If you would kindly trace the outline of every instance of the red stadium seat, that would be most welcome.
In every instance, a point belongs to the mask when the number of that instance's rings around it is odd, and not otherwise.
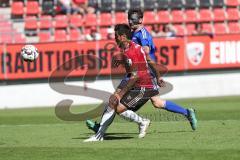
[[[207,22],[212,20],[212,14],[210,10],[208,9],[201,9],[199,13],[200,15],[200,21],[205,22]]]
[[[227,31],[225,23],[215,23],[214,26],[214,30],[215,32],[213,33],[218,34],[223,34],[227,33]]]
[[[223,21],[227,18],[226,17],[224,9],[220,8],[215,9],[213,11],[214,17],[214,21]]]
[[[115,14],[115,24],[122,23],[127,23],[127,16],[125,12],[118,12],[116,13]]]
[[[67,34],[65,30],[55,30],[54,35],[54,40],[57,42],[67,41],[68,37],[67,39]]]
[[[152,25],[147,25],[143,26],[145,27],[147,31],[151,32],[152,28]]]
[[[230,22],[229,24],[228,22],[228,27],[229,33],[240,33],[240,24],[237,22]]]
[[[203,23],[202,26],[204,32],[213,33],[213,28],[211,24],[209,23]]]
[[[108,28],[100,28],[100,32],[102,39],[107,39],[108,33]]]
[[[169,23],[170,22],[170,18],[169,13],[168,11],[159,11],[158,14],[158,22],[161,23]]]
[[[228,10],[227,8],[227,13],[228,17],[227,15],[228,18],[226,19],[231,20],[239,20],[240,16],[240,13],[237,8],[229,8]]]
[[[113,23],[113,19],[111,13],[101,13],[100,16],[100,26],[111,26]]]
[[[195,29],[195,25],[193,24],[187,24],[186,27],[187,33],[188,35],[192,35],[194,33]]]
[[[6,33],[7,32],[11,32],[9,33],[13,32],[13,28],[11,27],[0,27],[0,32]]]
[[[78,14],[76,15],[71,15],[70,18],[70,24],[74,27],[82,27],[84,22],[84,20],[82,16]]]
[[[51,32],[47,31],[47,33],[45,30],[44,32],[40,32],[38,33],[39,41],[40,42],[50,42],[51,40]]]
[[[55,19],[54,27],[58,29],[66,29],[68,26],[68,17],[65,15],[57,15],[56,14]]]
[[[13,17],[18,16],[19,17],[23,17],[24,11],[24,6],[23,2],[19,2],[21,1],[17,2],[13,2],[11,6],[11,14]]]
[[[83,39],[82,35],[78,29],[71,29],[69,33],[69,36],[70,40],[74,41],[81,40]]]
[[[25,20],[25,28],[24,26],[25,30],[37,30],[38,26],[36,17],[34,16],[29,16],[31,17],[26,17]]]
[[[146,11],[144,12],[144,16],[143,23],[146,24],[151,24],[156,23],[156,17],[155,12],[151,11]]]
[[[26,41],[26,40],[23,35],[24,34],[18,33],[17,32],[14,36],[14,42],[17,43],[25,43]]]
[[[195,22],[199,21],[198,15],[196,11],[194,10],[186,10],[185,12],[186,18],[186,22]]]
[[[0,28],[12,28],[12,23],[9,21],[0,21]],[[1,18],[1,17],[0,16],[0,18]]]
[[[183,25],[174,25],[175,30],[176,28],[176,33],[178,36],[182,36],[185,35],[185,29]]]
[[[183,12],[184,11],[178,10],[174,10],[171,12],[172,18],[172,22],[175,23],[180,23],[184,22],[185,18],[185,16]]]
[[[41,30],[48,29],[49,30],[52,26],[52,17],[48,15],[44,15],[40,17],[39,20],[39,27]]]
[[[240,5],[240,1],[238,0],[226,0],[226,5],[229,6],[236,6],[236,7]]]
[[[85,19],[86,20],[85,23],[86,26],[95,26],[99,23],[97,23],[97,18],[96,14],[92,14],[88,13],[90,14],[86,14]]]
[[[7,34],[3,33],[5,34],[0,34],[0,43],[12,43],[13,41],[13,35],[9,34],[10,33]]]
[[[26,15],[38,15],[40,12],[39,3],[36,1],[27,1],[26,8]]]

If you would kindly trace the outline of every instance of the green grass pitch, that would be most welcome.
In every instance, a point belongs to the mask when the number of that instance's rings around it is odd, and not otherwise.
[[[184,118],[161,110],[154,109],[149,103],[138,112],[142,115],[152,119],[152,123],[145,138],[143,139],[138,139],[138,128],[136,124],[122,120],[118,116],[110,127],[107,133],[107,140],[95,143],[83,143],[82,141],[92,135],[92,132],[87,129],[84,122],[65,122],[57,119],[54,113],[54,108],[17,109],[11,110],[0,110],[0,159],[3,160],[88,160],[109,160],[113,159],[130,160],[136,159],[137,160],[173,160],[177,159],[184,160],[240,160],[240,97],[221,97],[217,98],[191,99],[174,101],[184,106],[193,106],[197,111],[197,116],[199,121],[197,131],[193,132],[188,123]],[[73,107],[73,112],[79,112],[88,109],[92,106],[86,107]]]

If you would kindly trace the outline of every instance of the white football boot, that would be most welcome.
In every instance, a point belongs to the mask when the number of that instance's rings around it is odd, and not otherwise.
[[[98,138],[94,135],[89,138],[84,140],[83,142],[92,142],[103,141],[103,137]]]
[[[138,137],[140,138],[144,138],[146,134],[146,132],[149,126],[150,126],[150,122],[152,122],[148,119],[144,119],[142,123],[140,124],[139,125],[139,136]]]

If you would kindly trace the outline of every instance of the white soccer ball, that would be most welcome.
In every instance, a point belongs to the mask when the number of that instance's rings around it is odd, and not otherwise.
[[[24,61],[35,61],[37,59],[39,55],[38,50],[34,45],[27,45],[23,46],[23,47],[21,51],[21,56]]]

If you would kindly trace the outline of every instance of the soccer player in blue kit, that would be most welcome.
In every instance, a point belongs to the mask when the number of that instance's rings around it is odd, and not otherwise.
[[[155,50],[155,46],[151,35],[146,29],[143,25],[143,12],[139,9],[132,9],[128,11],[128,19],[129,25],[132,30],[132,41],[136,43],[137,44],[141,45],[145,53],[148,54],[151,59],[151,60],[147,62],[150,64],[151,69],[152,73],[155,78],[155,83],[157,83],[160,87],[164,86],[164,82],[160,76],[159,72],[154,70],[155,69],[151,66],[154,66],[156,61]],[[150,98],[151,101],[154,107],[163,109],[171,112],[178,113],[183,115],[187,118],[190,123],[193,130],[196,130],[197,124],[197,120],[195,115],[195,111],[192,108],[186,109],[170,101],[162,100],[158,98],[160,97],[155,96]],[[143,128],[139,131],[139,138],[143,138],[146,134],[146,131],[150,123],[150,120],[144,118],[142,122],[137,121],[139,120],[138,119],[137,115],[133,116],[132,112],[135,111],[134,112],[141,108],[147,101],[137,105],[139,106],[134,109],[135,110],[128,110],[119,115],[120,116],[135,122],[139,124],[139,128]],[[97,132],[100,125],[89,120],[87,120],[86,123],[89,129],[94,130],[92,131]],[[128,80],[129,79],[126,75],[123,80],[121,82],[117,90],[121,90],[122,86],[126,84]]]

